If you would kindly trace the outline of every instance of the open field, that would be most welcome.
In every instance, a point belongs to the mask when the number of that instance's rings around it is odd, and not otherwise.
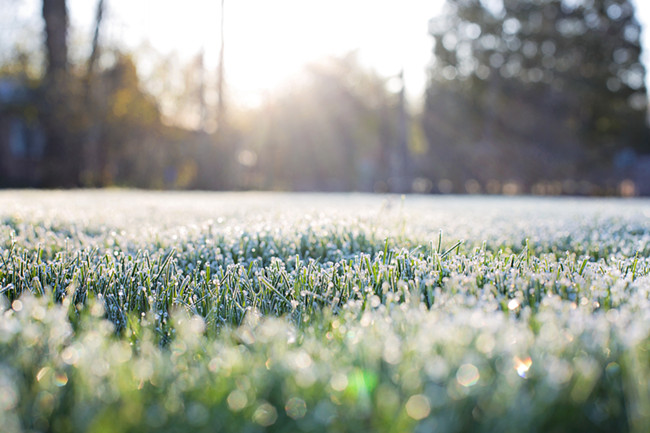
[[[226,432],[483,432],[650,432],[650,200],[330,195],[167,193],[110,190],[67,192],[0,191],[0,300],[0,424],[2,431],[103,432],[185,431]]]

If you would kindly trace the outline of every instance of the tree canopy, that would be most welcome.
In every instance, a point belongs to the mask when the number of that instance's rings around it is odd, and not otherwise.
[[[471,175],[481,182],[514,180],[527,187],[544,180],[583,179],[606,184],[615,173],[617,157],[623,152],[644,153],[650,151],[646,121],[646,93],[640,43],[641,27],[636,19],[634,5],[627,0],[447,0],[443,15],[430,21],[430,32],[434,39],[434,62],[427,91],[424,124],[431,145],[429,158],[453,160],[453,165],[441,166],[438,175],[459,183]]]

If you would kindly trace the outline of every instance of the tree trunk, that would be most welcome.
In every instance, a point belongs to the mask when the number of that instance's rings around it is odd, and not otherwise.
[[[45,28],[47,67],[46,77],[51,77],[57,73],[67,71],[68,67],[68,58],[67,39],[68,17],[66,4],[66,0],[43,0],[43,6],[42,13],[45,24]]]
[[[220,34],[220,45],[217,83],[218,91],[217,123],[217,127],[220,131],[220,135],[222,136],[226,126],[225,124],[226,120],[225,105],[224,83],[225,79],[224,56],[225,44],[224,40],[225,36],[224,26],[225,0],[221,0]]]
[[[68,14],[65,0],[43,0],[42,13],[45,25],[45,39],[47,66],[43,84],[43,97],[41,103],[41,119],[46,137],[45,166],[45,175],[43,182],[45,187],[73,187],[78,185],[79,157],[74,145],[72,130],[70,126],[75,119],[71,118],[73,104],[71,96],[71,82],[68,70],[68,51],[67,40]]]
[[[84,87],[84,100],[85,114],[88,120],[85,130],[82,154],[83,156],[83,166],[80,175],[81,184],[86,187],[96,187],[105,186],[103,183],[104,159],[100,147],[100,140],[102,125],[100,118],[99,102],[95,90],[95,68],[97,60],[99,56],[99,36],[104,13],[105,0],[98,0],[97,4],[93,37],[92,41],[91,54],[88,59]]]

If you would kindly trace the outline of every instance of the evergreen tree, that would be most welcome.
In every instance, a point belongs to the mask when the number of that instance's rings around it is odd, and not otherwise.
[[[612,162],[621,151],[629,149],[642,153],[650,151],[646,122],[647,98],[641,61],[640,26],[635,17],[634,5],[628,0],[447,0],[444,15],[430,22],[430,31],[435,41],[435,59],[426,98],[425,128],[431,144],[431,156],[455,164],[438,164],[438,174],[459,184],[471,176],[485,183],[490,179],[518,181],[527,188],[541,180],[585,179],[604,184],[612,170]]]

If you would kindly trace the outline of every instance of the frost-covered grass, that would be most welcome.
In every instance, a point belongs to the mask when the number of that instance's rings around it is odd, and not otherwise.
[[[206,431],[421,432],[528,431],[650,431],[650,200],[622,200],[325,195],[164,193],[125,191],[39,192],[0,191],[0,337],[0,423],[3,431]]]

